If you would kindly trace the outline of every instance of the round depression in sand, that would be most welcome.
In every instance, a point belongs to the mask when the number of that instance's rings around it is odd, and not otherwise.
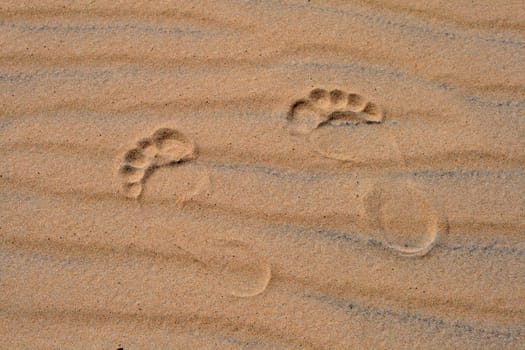
[[[213,240],[207,244],[206,252],[200,254],[199,259],[204,262],[213,273],[214,281],[223,291],[234,296],[241,297],[249,297],[257,295],[263,292],[267,287],[271,278],[271,269],[269,264],[246,244],[235,240]]]
[[[430,251],[437,241],[441,229],[444,225],[436,207],[432,205],[429,197],[422,191],[408,181],[396,181],[390,184],[384,183],[376,185],[366,199],[366,203],[370,224],[372,229],[386,245],[402,255],[411,256],[419,256],[424,255]]]

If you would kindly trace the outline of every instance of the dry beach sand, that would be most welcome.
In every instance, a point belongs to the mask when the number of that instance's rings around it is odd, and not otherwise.
[[[525,9],[523,1],[356,0],[291,1],[114,1],[8,0],[0,2],[0,281],[0,349],[524,349],[525,341]]]

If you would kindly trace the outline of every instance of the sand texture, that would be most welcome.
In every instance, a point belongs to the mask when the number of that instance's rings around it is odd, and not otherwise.
[[[525,349],[525,4],[520,1],[319,0],[215,1],[4,0],[0,7],[0,349]]]

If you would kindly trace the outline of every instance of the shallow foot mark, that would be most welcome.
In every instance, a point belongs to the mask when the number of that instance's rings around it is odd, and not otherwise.
[[[151,135],[138,141],[135,147],[127,151],[124,156],[119,171],[119,173],[123,184],[122,189],[125,196],[132,199],[138,199],[142,193],[144,185],[147,179],[157,168],[167,166],[179,164],[196,158],[197,154],[196,145],[183,134],[176,129],[166,128],[159,128]]]

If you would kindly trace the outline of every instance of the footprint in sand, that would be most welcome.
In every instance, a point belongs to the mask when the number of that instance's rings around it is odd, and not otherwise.
[[[139,140],[134,147],[126,152],[119,170],[119,175],[123,184],[123,194],[128,198],[137,200],[142,197],[147,179],[155,180],[157,173],[177,177],[177,182],[169,181],[152,184],[154,194],[164,190],[163,198],[177,198],[177,202],[182,202],[203,191],[209,184],[209,178],[205,175],[195,179],[195,170],[191,168],[191,161],[197,159],[198,153],[195,143],[178,130],[169,128],[159,128],[150,136]],[[254,296],[263,292],[268,285],[271,278],[271,269],[268,263],[263,259],[246,244],[234,239],[213,239],[205,242],[196,240],[182,243],[178,246],[187,252],[210,273],[211,277],[210,283],[216,285],[219,290],[238,297],[245,297]],[[163,187],[154,191],[157,186]]]
[[[426,254],[434,247],[438,239],[446,230],[446,220],[440,216],[439,211],[431,204],[427,195],[412,182],[408,180],[393,180],[386,182],[377,182],[367,194],[364,199],[365,207],[369,222],[369,232],[384,242],[386,246],[404,256],[422,256]]]
[[[332,90],[329,92],[323,89],[315,89],[310,92],[308,97],[295,101],[289,110],[287,118],[289,122],[290,131],[294,134],[305,135],[322,126],[327,124],[336,125],[351,123],[379,123],[383,121],[383,113],[380,107],[374,103],[366,100],[363,96],[353,93],[349,94],[341,90]]]
[[[184,135],[175,129],[166,128],[162,128],[155,131],[152,135],[137,142],[135,147],[127,151],[123,158],[123,162],[119,171],[123,185],[123,192],[126,197],[133,199],[137,199],[141,196],[146,181],[156,169],[166,166],[176,166],[193,159],[197,158],[197,150],[195,145]]]
[[[271,269],[269,264],[245,243],[234,239],[213,239],[201,245],[189,244],[194,246],[191,253],[194,257],[204,265],[207,270],[211,272],[211,278],[210,283],[214,284],[218,290],[237,297],[248,297],[255,296],[262,293],[267,287],[271,278]]]
[[[327,158],[357,164],[400,165],[404,166],[405,162],[391,128],[393,126],[384,124],[385,116],[381,107],[358,94],[335,90],[314,89],[310,92],[309,97],[295,101],[290,108],[287,117],[290,134],[304,137],[317,153]],[[389,179],[388,183],[377,182],[368,193],[363,196],[371,234],[399,254],[409,256],[421,256],[429,252],[446,228],[445,222],[424,191],[419,189],[410,181],[398,181]]]
[[[392,147],[393,140],[389,129],[383,125],[384,115],[383,110],[378,104],[369,101],[361,95],[354,93],[348,93],[341,90],[333,90],[315,89],[310,92],[308,98],[300,99],[293,103],[287,115],[289,132],[293,135],[304,137],[313,147],[314,151],[327,158],[356,163],[367,163],[377,161],[382,161],[399,163],[401,159],[397,147]],[[369,127],[379,124],[383,127],[375,128]]]

